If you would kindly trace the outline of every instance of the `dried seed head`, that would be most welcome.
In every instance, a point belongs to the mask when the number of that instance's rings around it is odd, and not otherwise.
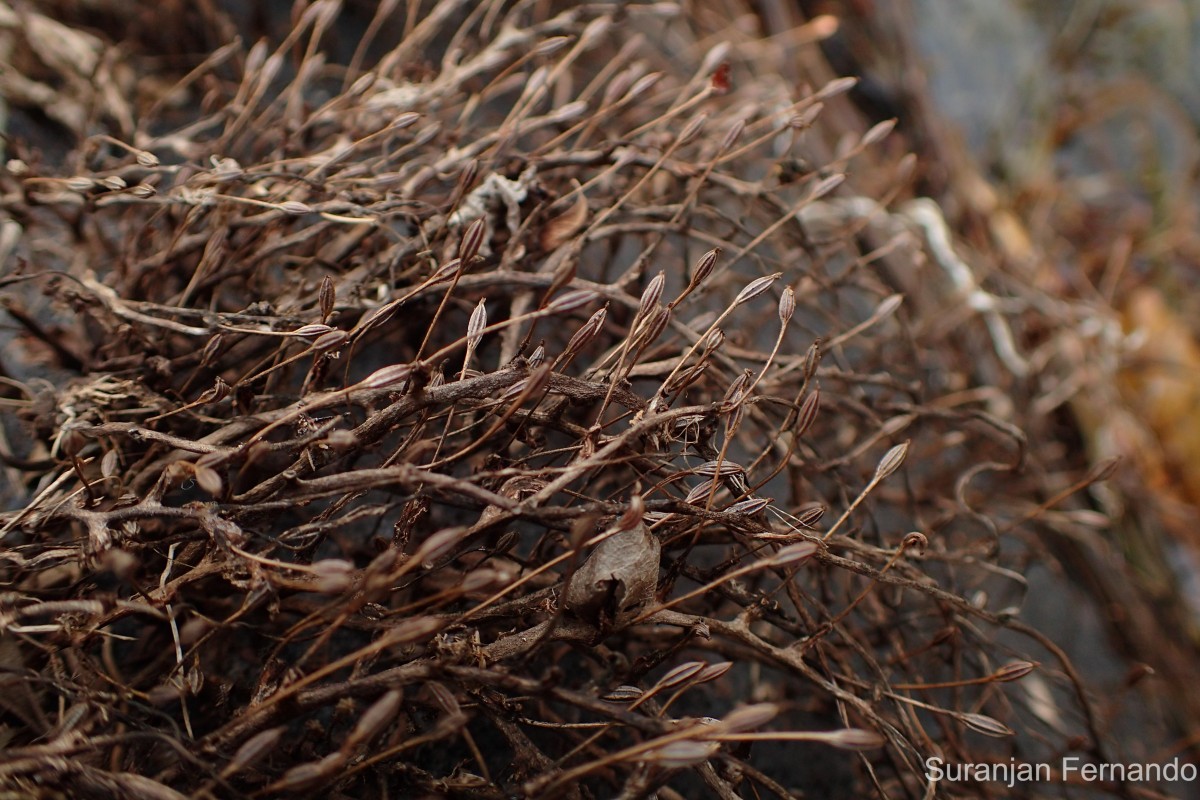
[[[715,266],[717,260],[721,254],[722,250],[718,247],[706,252],[698,261],[689,284],[689,289],[700,286],[711,274]]]
[[[808,382],[815,374],[821,358],[820,345],[820,339],[811,344],[806,354],[805,362],[803,370],[804,379]]]
[[[681,147],[691,142],[699,135],[707,121],[708,117],[708,113],[701,113],[694,118],[687,124],[679,135],[676,141],[676,145]]]
[[[699,484],[691,490],[685,498],[684,502],[690,504],[695,504],[708,496],[713,491],[715,484],[713,479],[707,479]]]
[[[971,729],[985,735],[999,738],[1015,735],[1015,731],[994,718],[982,714],[965,712],[953,715]]]
[[[96,187],[96,180],[85,176],[77,176],[66,180],[65,184],[68,189],[75,192],[82,193],[90,191]]]
[[[833,732],[822,738],[826,743],[839,749],[857,751],[878,749],[886,743],[885,739],[878,733],[861,729],[846,729]]]
[[[211,337],[202,349],[201,354],[201,366],[209,366],[213,361],[221,347],[223,336],[220,332]]]
[[[724,477],[736,474],[744,474],[745,470],[742,466],[734,462],[728,460],[718,461],[714,460],[703,463],[691,471],[695,474],[708,477],[717,476]]]
[[[545,359],[546,353],[544,345],[539,344],[530,355],[528,358],[528,365],[530,369],[535,369],[541,365]],[[599,313],[603,312],[607,309],[601,309]]]
[[[312,207],[302,202],[293,200],[289,200],[282,203],[278,204],[277,208],[290,215],[302,215],[312,213],[313,209]]]
[[[208,467],[200,466],[194,468],[194,474],[197,485],[208,494],[213,497],[217,497],[221,494],[223,483],[219,473]]]
[[[655,72],[646,75],[636,81],[622,100],[626,102],[630,101],[647,91],[657,83],[664,75],[659,72]]]
[[[366,389],[380,389],[397,385],[408,379],[412,371],[411,364],[395,364],[376,370],[359,384]]]
[[[658,767],[668,769],[681,769],[704,762],[716,754],[720,747],[720,743],[711,741],[680,740],[671,742],[650,752],[649,757],[653,764]]]
[[[858,84],[859,80],[857,77],[843,77],[832,80],[819,90],[814,96],[815,99],[824,100],[844,93],[848,91]]]
[[[159,166],[160,162],[157,156],[150,152],[143,150],[135,150],[135,157],[136,161],[141,167],[151,168]]]
[[[808,394],[801,405],[800,410],[793,428],[794,436],[798,437],[803,435],[810,428],[816,417],[820,406],[820,392],[818,388]]]
[[[709,682],[718,679],[727,673],[733,667],[733,662],[726,661],[711,663],[704,667],[695,677],[693,683],[697,684]]]
[[[334,329],[318,337],[312,344],[312,348],[315,352],[326,353],[337,349],[343,346],[349,339],[349,335],[346,331]]]
[[[778,715],[780,708],[776,703],[759,703],[751,705],[738,707],[726,715],[720,725],[722,733],[733,733],[754,730],[768,723]]]
[[[343,752],[351,752],[366,743],[385,727],[395,721],[403,696],[402,690],[392,689],[383,695],[362,714],[342,748]]]
[[[486,222],[484,218],[480,217],[471,222],[463,236],[459,246],[458,257],[462,264],[470,264],[478,253],[481,247],[486,230]]]
[[[794,314],[796,307],[794,290],[789,286],[784,289],[779,302],[778,311],[778,315],[782,325],[786,326]]]
[[[817,544],[811,541],[802,541],[782,548],[762,561],[769,566],[798,565],[810,559],[819,549]]]
[[[643,690],[635,686],[625,685],[621,685],[601,697],[602,700],[609,702],[625,703],[634,701],[638,699],[644,694]]]
[[[890,449],[881,460],[875,472],[875,480],[881,480],[889,476],[901,466],[907,453],[909,442],[905,442]]]
[[[1018,680],[1029,674],[1036,668],[1037,664],[1027,661],[1013,661],[999,668],[992,676],[993,680],[1000,682],[1006,682]]]
[[[709,665],[705,662],[699,661],[693,661],[679,665],[665,673],[656,683],[652,689],[657,692],[680,684],[688,680]]]
[[[661,270],[647,285],[642,294],[638,313],[638,317],[644,317],[658,304],[661,298],[665,284],[665,273]]]
[[[546,305],[546,310],[552,313],[564,313],[588,304],[596,300],[598,296],[593,290],[580,289],[568,291],[552,300]]]
[[[823,103],[818,102],[813,104],[800,113],[792,117],[789,121],[789,127],[800,130],[807,128],[812,125],[815,120],[824,109]]]
[[[482,339],[483,332],[487,325],[487,315],[485,303],[485,299],[480,299],[470,317],[467,332],[467,342],[469,350],[474,351]]]
[[[895,118],[877,123],[864,134],[860,143],[860,147],[866,147],[876,143],[890,134],[897,124],[897,120]]]
[[[783,273],[777,273],[759,278],[753,281],[742,290],[734,300],[734,305],[739,305],[745,303],[767,291],[770,287]]]
[[[122,177],[115,175],[111,175],[102,179],[100,183],[104,188],[115,191],[123,189],[127,187],[127,183]]]
[[[731,149],[741,136],[743,134],[746,124],[744,119],[739,119],[730,127],[721,143],[720,152],[724,153]]]
[[[328,320],[332,314],[334,309],[336,298],[336,290],[332,278],[327,275],[322,279],[319,291],[319,304],[323,320]]]
[[[826,510],[825,506],[818,503],[811,503],[805,507],[801,508],[796,515],[796,521],[799,526],[811,528],[824,514]]]
[[[559,51],[573,40],[571,36],[553,36],[545,39],[536,45],[533,50],[534,54],[540,56],[547,56]]]
[[[760,512],[768,506],[773,501],[769,498],[748,498],[733,504],[724,510],[726,514],[738,516],[752,516]]]
[[[313,562],[311,566],[312,573],[316,578],[315,590],[320,593],[327,594],[340,594],[352,586],[356,572],[354,565],[343,559],[324,559]]]
[[[608,307],[607,303],[606,305],[593,314],[570,339],[564,352],[564,356],[573,356],[599,333],[605,321]]]
[[[812,190],[805,202],[812,202],[817,200],[831,192],[843,183],[846,177],[843,173],[836,173],[820,180],[813,186]]]
[[[288,726],[280,726],[262,731],[244,742],[221,772],[221,777],[226,779],[258,761],[266,755],[274,750],[279,740],[286,731]]]
[[[331,326],[321,323],[313,323],[301,327],[291,332],[292,336],[314,340],[335,330]]]

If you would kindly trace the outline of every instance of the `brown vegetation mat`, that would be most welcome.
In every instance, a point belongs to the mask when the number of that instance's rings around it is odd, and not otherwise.
[[[924,762],[1043,761],[1069,754],[1106,763],[1123,757],[1067,654],[1022,619],[1028,564],[1051,563],[1042,536],[1083,536],[1105,522],[1078,493],[1110,471],[1064,462],[1050,435],[1030,443],[1021,431],[1057,334],[1085,315],[1020,283],[977,274],[960,258],[937,204],[909,198],[916,163],[880,124],[864,124],[816,45],[834,29],[830,17],[780,29],[732,3],[671,4],[379,3],[377,13],[321,0],[297,6],[269,44],[234,37],[281,20],[232,18],[208,4],[46,3],[45,14],[0,4],[0,23],[13,64],[1,77],[10,108],[0,282],[12,321],[2,354],[9,511],[0,516],[0,783],[19,797],[616,797],[927,796]]]

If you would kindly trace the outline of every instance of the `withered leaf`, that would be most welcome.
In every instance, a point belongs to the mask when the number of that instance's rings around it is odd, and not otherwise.
[[[621,625],[634,618],[641,608],[653,600],[657,586],[661,546],[657,538],[643,523],[603,540],[571,577],[564,595],[564,606],[582,619],[597,624],[603,622]]]

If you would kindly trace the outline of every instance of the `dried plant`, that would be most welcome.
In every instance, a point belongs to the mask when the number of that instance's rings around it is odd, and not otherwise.
[[[146,39],[125,48],[27,9],[3,21],[30,71],[5,73],[10,103],[52,98],[69,148],[61,159],[16,136],[8,141],[4,224],[18,226],[0,286],[24,331],[3,401],[26,433],[4,447],[16,505],[2,516],[0,785],[85,796],[619,797],[800,797],[816,785],[846,796],[923,796],[925,758],[998,759],[1055,751],[1106,759],[1109,740],[1065,652],[1020,620],[1028,553],[1010,533],[1049,510],[1020,473],[1029,443],[990,387],[1027,370],[1002,309],[988,308],[966,342],[942,336],[947,290],[920,245],[937,209],[884,210],[908,185],[912,162],[886,149],[891,123],[863,126],[844,99],[855,81],[829,73],[814,43],[832,31],[825,17],[763,41],[742,3],[621,3],[383,2],[365,19],[333,0],[297,2],[287,30],[252,44],[231,37],[238,24],[204,3],[175,24],[149,9],[110,11]],[[171,34],[207,56],[147,85],[147,48]],[[69,46],[61,60],[46,55],[48,30]]]

